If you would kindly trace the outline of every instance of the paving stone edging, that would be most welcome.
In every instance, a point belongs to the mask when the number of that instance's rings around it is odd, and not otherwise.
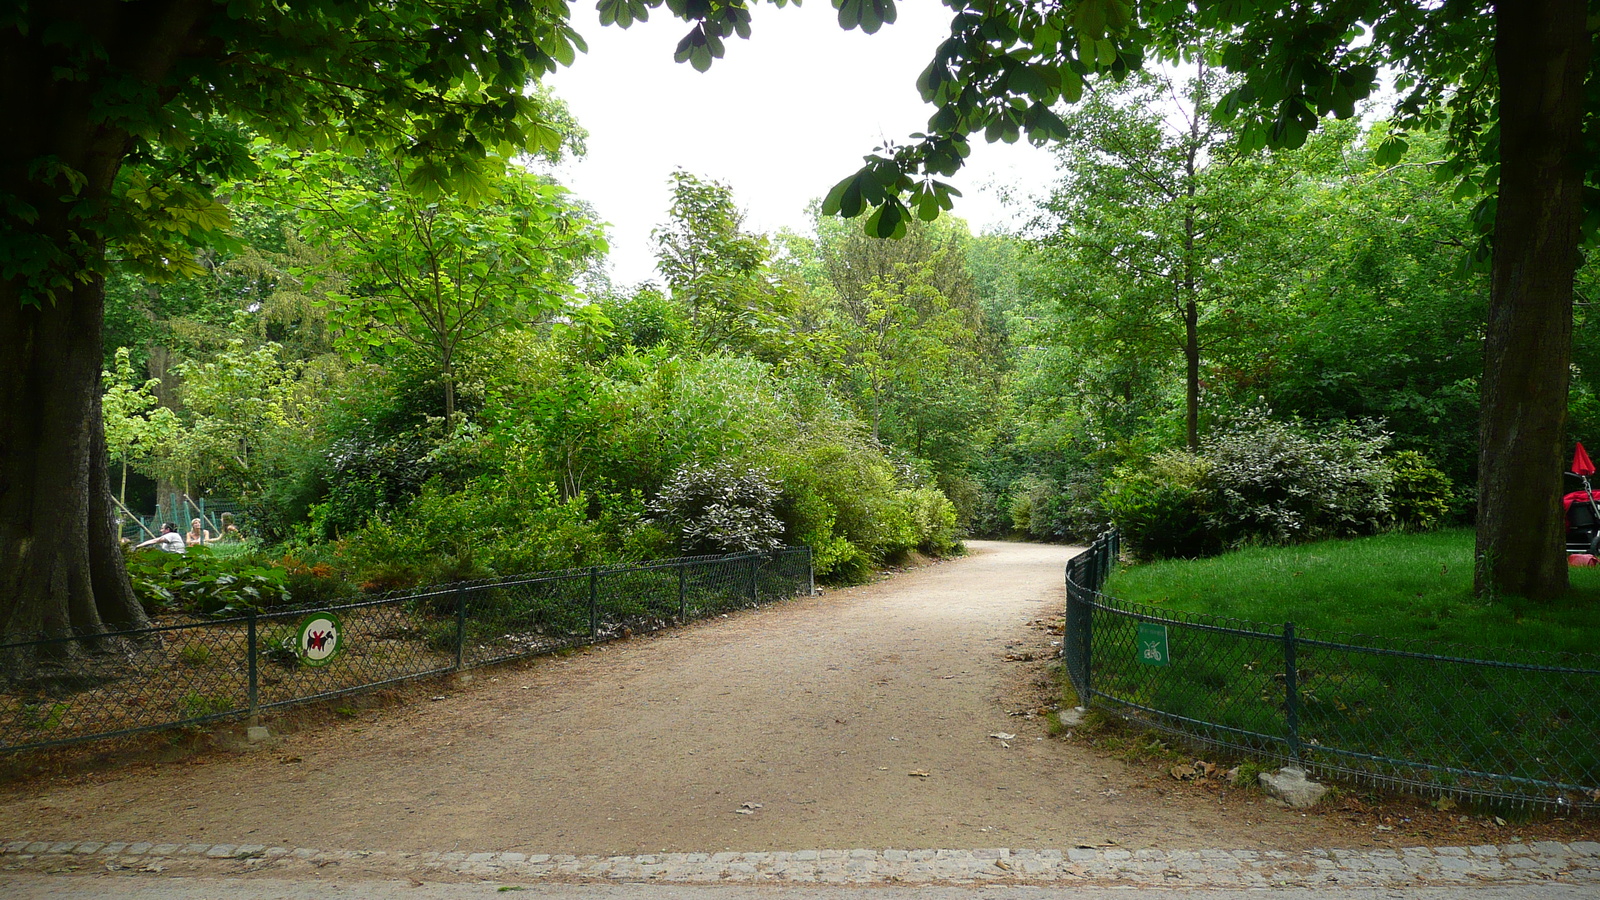
[[[1378,850],[1317,849],[1304,851],[1103,849],[1035,850],[997,848],[969,850],[813,850],[766,852],[664,853],[630,856],[589,856],[508,852],[418,852],[324,850],[239,844],[0,840],[0,869],[61,869],[63,863],[89,863],[112,870],[164,871],[161,862],[241,866],[263,870],[300,863],[316,866],[349,863],[419,875],[458,875],[523,880],[708,883],[712,882],[851,883],[1050,883],[1252,887],[1337,885],[1354,887],[1411,884],[1567,882],[1600,884],[1600,842],[1561,842]]]

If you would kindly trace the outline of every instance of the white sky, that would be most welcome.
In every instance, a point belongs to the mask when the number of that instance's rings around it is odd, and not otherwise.
[[[885,139],[902,140],[924,128],[932,108],[922,104],[914,82],[947,32],[950,11],[935,0],[901,0],[898,21],[870,36],[841,30],[828,0],[812,0],[802,8],[755,8],[751,40],[729,39],[726,54],[705,73],[672,61],[673,50],[689,26],[657,8],[649,21],[626,29],[600,26],[591,0],[576,0],[572,22],[589,44],[589,52],[548,81],[589,133],[587,158],[558,168],[556,176],[610,223],[612,278],[620,287],[655,277],[649,231],[666,220],[670,200],[668,178],[675,168],[729,184],[751,230],[771,233],[784,226],[806,231],[805,206],[859,167],[862,158]],[[996,187],[1013,187],[1026,196],[1045,190],[1054,173],[1048,151],[1026,145],[989,145],[976,135],[966,169],[952,180],[963,193],[953,210],[979,231],[1006,223],[1010,218]]]

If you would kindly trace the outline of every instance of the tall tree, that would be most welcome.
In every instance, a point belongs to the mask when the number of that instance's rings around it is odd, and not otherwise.
[[[770,250],[766,237],[744,230],[743,217],[728,186],[678,169],[671,177],[673,199],[668,222],[653,231],[658,270],[666,280],[673,298],[686,310],[692,330],[705,348],[753,354],[773,362],[787,354],[792,334],[790,319],[794,299],[786,285],[769,270]]]
[[[840,355],[837,376],[872,426],[872,436],[928,462],[945,485],[964,471],[978,433],[988,424],[992,412],[982,400],[996,391],[1002,358],[1002,338],[989,322],[968,263],[969,236],[964,222],[914,223],[901,241],[872,238],[836,220],[818,219],[815,252],[820,259],[818,293],[830,299],[831,313],[820,338]]]
[[[563,0],[472,0],[442,5],[351,0],[286,4],[244,0],[89,0],[71,3],[9,4],[0,14],[0,111],[12,132],[0,146],[0,635],[92,635],[145,620],[123,566],[112,519],[99,385],[107,246],[116,245],[124,261],[154,274],[192,257],[189,239],[224,225],[210,187],[248,169],[245,133],[222,124],[225,117],[289,144],[336,141],[347,149],[401,148],[412,185],[482,182],[490,149],[505,155],[559,145],[561,133],[524,88],[580,49]],[[34,659],[7,660],[7,672],[33,671]]]
[[[511,166],[487,180],[471,199],[433,196],[404,186],[394,165],[380,163],[375,171],[359,171],[340,155],[324,153],[293,162],[278,178],[280,188],[292,183],[295,200],[307,215],[307,235],[322,246],[339,248],[319,274],[340,282],[328,296],[330,320],[339,328],[336,343],[354,356],[363,357],[375,346],[395,342],[411,345],[436,366],[444,394],[444,416],[447,432],[455,428],[457,371],[462,353],[475,341],[501,329],[545,323],[558,314],[579,319],[596,311],[576,302],[573,279],[589,259],[603,254],[605,245],[598,227],[559,185]]]
[[[1037,267],[1060,308],[1053,313],[1068,328],[1098,335],[1079,342],[1086,364],[1109,355],[1135,357],[1111,364],[1128,378],[1146,379],[1162,369],[1161,360],[1180,359],[1185,438],[1191,449],[1199,447],[1203,364],[1254,330],[1250,310],[1273,292],[1287,266],[1278,252],[1286,167],[1272,168],[1262,152],[1241,152],[1211,114],[1215,98],[1226,85],[1203,58],[1197,58],[1186,79],[1169,72],[1130,76],[1122,85],[1096,91],[1066,117],[1067,136],[1058,146],[1060,183],[1041,205],[1035,248],[1043,258]],[[1124,383],[1119,391],[1126,400],[1161,385]]]
[[[1214,61],[1242,78],[1220,107],[1240,122],[1245,145],[1297,147],[1325,116],[1348,118],[1376,89],[1381,68],[1396,72],[1396,122],[1403,128],[1448,128],[1455,174],[1486,189],[1480,220],[1492,224],[1492,267],[1479,447],[1477,580],[1480,593],[1508,592],[1542,599],[1559,595],[1567,586],[1559,495],[1571,355],[1572,289],[1584,206],[1583,189],[1600,158],[1591,148],[1599,94],[1593,92],[1593,34],[1584,0],[1410,3],[1393,0],[1194,2],[1187,0],[1085,0],[1063,4],[955,2],[951,33],[919,80],[924,97],[937,106],[926,134],[880,148],[860,171],[834,186],[823,208],[849,216],[871,212],[866,228],[882,236],[902,233],[910,215],[935,216],[952,191],[941,179],[961,167],[972,133],[991,139],[1050,141],[1065,133],[1053,104],[1080,99],[1087,78],[1121,76],[1151,60],[1176,61],[1198,36],[1219,42]],[[892,3],[840,0],[841,23],[872,29],[894,17]],[[1397,157],[1406,145],[1398,134],[1386,150]]]

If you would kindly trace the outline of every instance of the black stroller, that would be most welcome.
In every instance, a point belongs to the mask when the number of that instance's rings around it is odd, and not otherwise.
[[[1566,492],[1563,497],[1566,520],[1566,550],[1568,554],[1587,554],[1600,557],[1600,500],[1589,481],[1589,476],[1594,475],[1596,470],[1581,442],[1577,444],[1571,468],[1567,476],[1576,479],[1579,489]]]

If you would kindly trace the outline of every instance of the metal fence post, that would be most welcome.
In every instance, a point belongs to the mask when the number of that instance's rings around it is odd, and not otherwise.
[[[811,547],[808,545],[804,547],[807,582],[807,596],[816,596],[814,568],[814,559]]]
[[[687,607],[686,576],[688,565],[687,561],[679,559],[677,563],[679,622],[687,622]]]
[[[1297,672],[1294,625],[1291,621],[1284,624],[1283,641],[1285,668],[1285,681],[1286,703],[1285,710],[1288,740],[1294,761],[1298,764],[1302,762],[1302,747],[1299,734]]]
[[[467,595],[467,590],[464,586],[457,589],[454,669],[459,670],[463,668],[464,656],[465,630]]]
[[[248,656],[247,671],[248,724],[253,727],[259,724],[258,632],[257,627],[257,612],[252,609],[247,611],[247,652]]]
[[[598,567],[591,566],[589,570],[589,601],[591,642],[597,642],[599,637],[598,582]]]
[[[752,605],[759,605],[760,601],[759,588],[759,570],[761,555],[758,551],[752,551],[749,556],[750,564],[750,576],[749,580],[750,598]]]
[[[1082,705],[1089,705],[1091,686],[1092,615],[1094,606],[1085,595],[1087,588],[1084,584],[1094,564],[1091,554],[1081,554],[1068,563],[1066,574],[1067,603],[1063,632],[1063,655],[1069,677]]]

